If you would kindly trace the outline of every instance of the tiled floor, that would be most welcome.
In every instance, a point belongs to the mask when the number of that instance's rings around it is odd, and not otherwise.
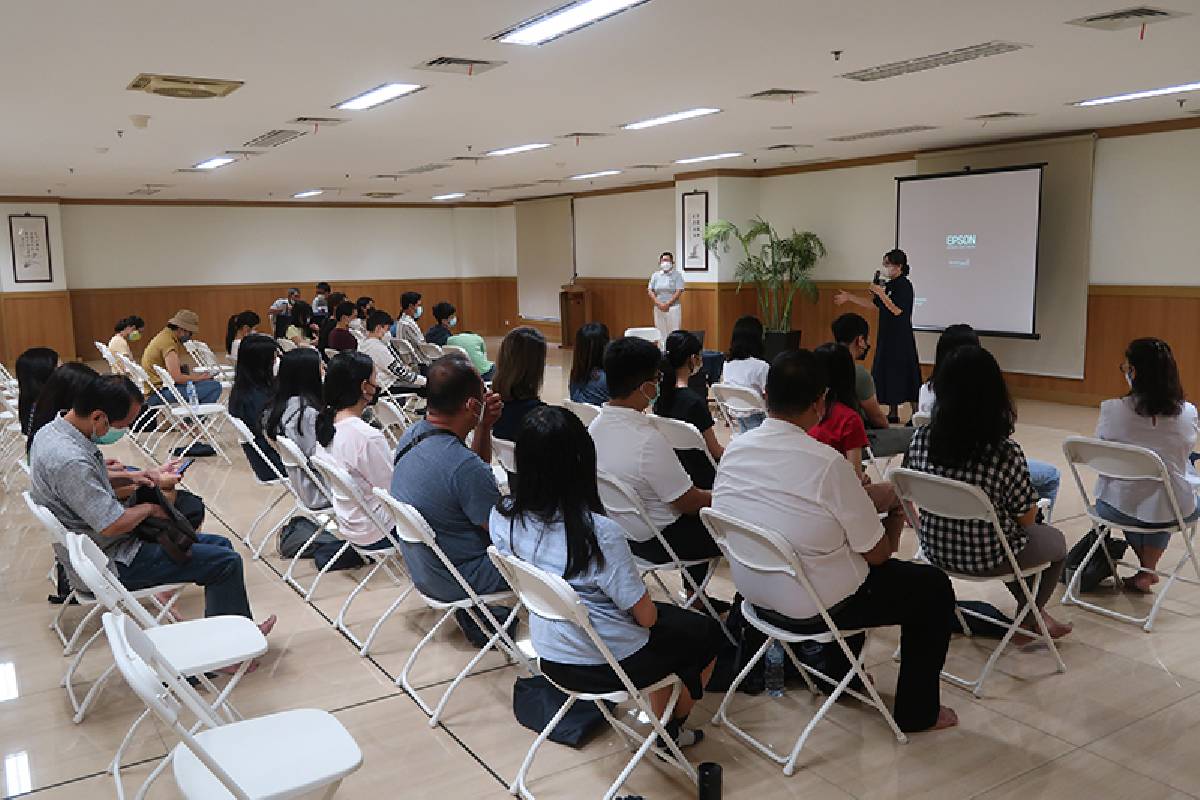
[[[722,763],[726,798],[981,797],[1177,798],[1200,795],[1200,764],[1192,737],[1200,734],[1200,655],[1200,592],[1176,586],[1152,634],[1071,608],[1053,609],[1077,628],[1061,647],[1069,672],[1059,675],[1045,653],[1005,655],[981,700],[945,685],[944,701],[958,710],[962,724],[952,731],[912,736],[909,745],[898,745],[877,716],[853,705],[837,706],[810,739],[796,775],[790,778],[721,729],[707,725],[708,739],[689,754],[696,760]],[[263,667],[240,685],[233,698],[244,714],[308,705],[332,711],[358,740],[366,756],[363,768],[343,784],[341,798],[502,798],[534,734],[514,723],[510,692],[516,671],[494,656],[455,693],[441,725],[431,730],[421,709],[392,682],[412,647],[436,618],[410,600],[383,630],[371,658],[363,659],[329,623],[355,578],[346,572],[329,575],[310,605],[281,581],[279,558],[245,565],[254,612],[280,614]],[[94,798],[114,795],[108,762],[140,706],[119,679],[112,682],[83,724],[73,724],[59,679],[65,662],[47,625],[55,609],[46,603],[49,548],[15,491],[0,497],[0,751],[5,795],[32,791],[45,798]],[[549,744],[535,766],[531,788],[541,797],[598,797],[621,766],[626,751],[610,732],[577,751]],[[262,504],[265,491],[254,485],[240,455],[232,468],[207,458],[188,475],[194,486],[235,531],[243,531]],[[1090,432],[1096,419],[1093,409],[1025,402],[1017,435],[1029,455],[1061,464],[1060,442],[1065,435]],[[735,716],[777,747],[786,748],[816,706],[809,695],[796,687],[784,699],[738,696]],[[413,678],[424,696],[435,697],[471,654],[462,637],[450,625],[424,653]],[[133,744],[125,784],[130,793],[174,743],[168,731],[149,723]],[[632,776],[624,791],[652,798],[693,798],[696,792],[677,775],[647,760]],[[871,642],[870,668],[886,698],[894,689],[896,632],[885,629]],[[1066,474],[1056,518],[1072,542],[1087,529],[1074,487]],[[357,602],[350,622],[366,626],[395,595],[381,580]],[[955,640],[949,665],[966,670],[981,664],[987,652],[969,641]],[[564,394],[562,355],[555,347],[547,372],[545,398],[554,402]],[[1008,610],[1012,601],[1001,586],[959,586],[963,596],[985,597]],[[93,679],[109,662],[104,647],[96,647],[83,666],[84,679]],[[149,797],[177,797],[170,775],[157,782]],[[200,613],[202,596],[193,589],[181,605],[186,614]],[[1104,595],[1116,607],[1143,607],[1145,600]],[[710,717],[720,698],[709,697],[693,719]],[[137,464],[128,445],[118,444],[117,455]],[[731,591],[727,581],[718,579],[717,595]],[[209,531],[232,535],[213,520]]]

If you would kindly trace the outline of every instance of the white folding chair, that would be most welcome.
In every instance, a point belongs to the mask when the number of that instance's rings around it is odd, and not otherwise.
[[[707,444],[697,428],[689,422],[653,415],[648,416],[655,428],[664,436],[672,448],[676,450],[699,450],[703,452],[715,469],[718,464],[707,448]]]
[[[492,449],[493,455],[496,460],[503,469],[510,473],[516,474],[515,453],[515,443],[511,441],[496,437],[492,437]]]
[[[766,414],[765,401],[755,390],[738,385],[725,383],[716,383],[710,387],[717,405],[719,413],[735,437],[741,432],[737,419],[753,414]]]
[[[1004,635],[990,655],[977,678],[971,681],[943,670],[942,676],[946,680],[970,691],[977,697],[981,697],[984,683],[1013,636],[1018,632],[1044,642],[1055,660],[1059,674],[1065,672],[1066,667],[1040,613],[1036,609],[1035,596],[1050,562],[1024,567],[1019,565],[988,496],[978,487],[951,479],[903,468],[890,470],[889,476],[911,525],[921,536],[919,514],[914,516],[914,508],[941,517],[960,520],[980,520],[989,523],[1001,544],[1009,569],[1005,574],[985,577],[955,571],[936,565],[951,577],[963,581],[977,583],[996,581],[1018,584],[1024,597]],[[956,606],[960,621],[963,614],[997,625],[994,618],[961,606]],[[1021,628],[1021,621],[1031,615],[1040,633]],[[964,631],[970,636],[969,626],[963,624]],[[1026,581],[1033,577],[1032,588]]]
[[[420,345],[420,349],[423,354],[430,359],[435,360],[443,356],[444,352],[442,347],[434,343],[426,342],[422,342]]]
[[[435,554],[466,595],[463,599],[449,602],[432,599],[416,588],[416,593],[429,608],[444,613],[411,652],[395,682],[412,696],[429,717],[429,727],[436,727],[452,693],[491,649],[498,646],[509,658],[516,658],[532,675],[532,668],[506,631],[510,622],[516,620],[521,604],[513,591],[503,591],[481,596],[477,594],[437,544],[435,533],[422,516],[413,506],[396,500],[387,490],[375,486],[374,495],[386,505],[395,524],[396,535],[400,540],[413,544],[424,544]],[[495,631],[487,642],[449,684],[435,708],[431,710],[410,681],[410,674],[422,649],[434,638],[438,630],[460,610],[464,611],[482,631]],[[517,601],[503,624],[496,619],[487,605]]]
[[[218,381],[224,390],[232,389],[232,383],[235,373],[235,368],[230,365],[222,364],[208,345],[202,341],[191,339],[184,343],[185,349],[200,368],[209,373],[211,378]]]
[[[396,610],[414,588],[412,581],[408,579],[398,541],[390,526],[376,515],[344,469],[321,454],[314,454],[310,461],[313,466],[324,479],[332,497],[339,497],[344,502],[355,504],[381,534],[389,540],[389,546],[381,549],[367,549],[350,544],[366,562],[375,564],[352,591],[341,607],[335,620],[335,626],[358,647],[361,656],[367,656],[375,638],[384,623]],[[384,571],[396,586],[405,588],[373,625],[365,641],[359,639],[352,633],[346,620],[350,606],[376,573],[380,570]],[[339,526],[344,526],[344,521],[339,519]]]
[[[457,354],[463,357],[469,358],[469,355],[466,349],[457,345],[447,344],[442,347],[443,355]]]
[[[737,644],[707,596],[705,590],[716,570],[720,557],[686,560],[680,558],[650,518],[639,497],[626,484],[603,470],[598,470],[597,480],[600,497],[609,517],[620,524],[627,537],[633,542],[645,542],[656,538],[670,559],[666,562],[654,563],[634,555],[634,561],[643,577],[649,575],[666,595],[678,605],[689,608],[698,598],[710,616],[719,622],[726,636],[732,643]],[[663,582],[658,573],[665,570],[678,571],[683,582],[686,596],[680,600]],[[708,565],[704,580],[698,586],[687,570],[687,566]]]
[[[1084,570],[1076,569],[1063,595],[1062,604],[1076,605],[1089,611],[1143,627],[1146,632],[1151,632],[1156,617],[1171,587],[1177,581],[1200,586],[1200,580],[1179,574],[1189,561],[1200,579],[1200,567],[1192,544],[1197,527],[1197,519],[1186,520],[1181,511],[1170,475],[1160,457],[1152,450],[1132,445],[1073,435],[1064,441],[1063,450],[1089,517],[1100,532],[1081,564],[1088,564],[1098,551],[1108,560],[1111,573],[1115,577],[1117,565],[1153,573],[1167,580],[1156,594],[1151,608],[1146,615],[1138,617],[1118,612],[1079,598],[1079,582]],[[1103,477],[1114,480],[1135,481],[1143,484],[1156,483],[1168,499],[1175,523],[1165,528],[1146,528],[1116,524],[1100,516],[1079,472],[1081,465]],[[1102,546],[1116,527],[1128,532],[1180,534],[1186,551],[1170,571],[1148,570],[1138,564],[1110,558],[1107,547]]]
[[[842,694],[848,694],[879,711],[900,743],[907,743],[907,738],[898,726],[865,670],[866,645],[857,656],[845,641],[847,636],[859,634],[868,635],[869,629],[840,630],[832,620],[826,607],[807,576],[794,548],[781,534],[737,519],[710,508],[701,509],[701,518],[730,564],[737,564],[744,573],[759,578],[791,579],[797,594],[802,593],[813,601],[827,630],[817,634],[800,634],[783,629],[762,619],[755,610],[753,600],[759,594],[757,582],[745,580],[737,588],[743,594],[742,611],[746,621],[768,638],[732,682],[713,720],[714,724],[727,726],[736,736],[782,766],[785,775],[792,776],[800,752],[815,727]],[[770,746],[756,739],[729,719],[728,708],[740,684],[772,645],[780,642],[785,652],[814,695],[819,694],[812,675],[835,686],[802,731],[788,755],[777,754]],[[799,660],[789,645],[805,641],[826,644],[836,642],[850,665],[850,669],[840,682]],[[848,686],[855,677],[859,679],[867,692],[866,696]]]
[[[631,327],[624,330],[624,336],[629,337],[635,337],[647,340],[655,344],[661,348],[663,345],[662,335],[656,327]]]
[[[385,395],[379,397],[378,401],[374,407],[375,416],[391,446],[394,450],[410,423],[403,409],[394,398]]]
[[[281,353],[285,353],[297,349],[297,344],[290,339],[280,337],[276,339],[277,344]]]
[[[912,414],[911,422],[914,427],[918,428],[927,426],[931,421],[931,413],[929,412],[917,411]]]
[[[576,701],[594,702],[609,723],[627,743],[634,754],[602,797],[611,800],[656,740],[663,742],[667,752],[659,752],[661,761],[680,770],[695,784],[698,780],[697,773],[665,729],[683,688],[680,679],[673,674],[651,686],[639,688],[635,686],[603,640],[593,628],[588,612],[575,591],[562,577],[548,573],[513,556],[500,553],[493,545],[488,548],[490,558],[530,612],[548,621],[572,623],[585,632],[624,686],[624,691],[591,693],[571,690],[549,681],[567,695],[567,699],[531,745],[509,790],[514,795],[531,800],[534,796],[527,787],[526,780],[538,749]],[[643,717],[651,723],[652,730],[644,736],[613,715],[606,703],[621,703],[631,701]],[[661,717],[654,715],[648,699],[650,693],[669,686],[672,691]]]
[[[362,766],[362,753],[354,739],[331,713],[315,709],[295,709],[223,724],[151,638],[125,617],[107,612],[102,618],[116,665],[132,690],[155,716],[182,739],[171,751],[169,758],[179,792],[189,800],[209,800],[226,797],[249,800],[311,796],[333,797],[342,779]],[[197,725],[189,729],[180,717],[185,710],[197,718]],[[150,779],[166,766],[166,759]]]
[[[286,471],[298,470],[319,490],[324,502],[317,506],[308,505],[297,489],[294,481],[289,477],[289,484],[303,513],[317,525],[313,533],[289,561],[289,565],[283,576],[284,581],[300,592],[306,601],[310,601],[321,579],[351,545],[343,539],[338,551],[318,571],[307,588],[301,585],[295,574],[296,568],[309,548],[321,533],[328,532],[337,537],[337,524],[332,507],[332,501],[324,484],[313,471],[299,445],[286,436],[281,435],[274,440],[279,449],[280,457]]]
[[[564,399],[560,404],[565,408],[569,410],[577,416],[586,427],[600,414],[600,407],[592,404],[579,402],[568,399]]]
[[[111,374],[127,374],[107,345],[98,341],[94,341],[94,345],[108,366]]]
[[[3,475],[3,485],[6,491],[11,489],[12,474],[22,471],[28,474],[29,468],[25,451],[26,438],[21,429],[19,418],[19,407],[17,401],[4,392],[0,392],[0,469]]]
[[[334,348],[327,347],[324,349],[324,353],[327,359],[331,359],[339,355],[341,351]]]
[[[125,615],[144,632],[167,661],[182,675],[196,679],[215,697],[207,706],[214,713],[220,712],[231,722],[242,717],[228,701],[229,695],[248,670],[253,660],[268,650],[266,638],[252,620],[239,616],[215,616],[163,625],[145,610],[107,567],[107,558],[91,539],[77,534],[69,534],[68,545],[72,567],[102,606],[109,612]],[[122,757],[148,710],[135,720],[115,754],[111,769],[116,784],[118,797],[124,796],[120,773]],[[220,692],[208,677],[209,672],[237,665],[237,669]],[[113,664],[96,683],[103,685],[114,669]],[[138,795],[142,796],[157,773],[157,768]]]
[[[159,365],[154,365],[154,369],[162,382],[161,389],[156,392],[170,403],[170,413],[180,419],[192,419],[192,428],[189,434],[184,427],[180,429],[181,437],[172,450],[180,448],[185,451],[197,443],[208,443],[228,465],[233,466],[231,461],[218,440],[217,435],[223,421],[229,417],[226,406],[221,402],[192,404],[184,395],[182,390],[174,383],[168,371]]]

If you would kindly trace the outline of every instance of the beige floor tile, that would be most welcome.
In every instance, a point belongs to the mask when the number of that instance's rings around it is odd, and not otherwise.
[[[1038,768],[1032,770],[976,797],[975,800],[1026,800],[1030,798],[1077,797],[1095,800],[1122,800],[1135,797],[1141,800],[1182,800],[1191,796],[1099,757],[1084,750],[1076,750]]]
[[[1193,795],[1200,795],[1200,761],[1196,757],[1196,742],[1200,732],[1200,695],[1193,695],[1087,746],[1087,750],[1101,757]],[[1114,694],[1120,695],[1124,688],[1110,687]]]

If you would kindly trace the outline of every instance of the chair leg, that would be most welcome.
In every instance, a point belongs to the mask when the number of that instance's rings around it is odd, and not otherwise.
[[[357,648],[361,649],[363,644],[350,630],[346,620],[346,616],[351,605],[355,599],[381,567],[383,562],[381,560],[376,562],[365,577],[356,585],[342,605],[335,620],[335,627],[345,635]]]
[[[470,660],[446,689],[431,716],[428,724],[432,728],[437,726],[441,715],[452,693],[465,678],[470,675],[475,666],[494,648],[505,634],[505,627],[516,612],[515,608],[497,629],[487,642]],[[474,613],[474,609],[469,608],[465,610],[482,630],[486,630]]]
[[[403,602],[414,587],[411,583],[393,602],[380,618],[376,622],[373,626],[360,650],[360,655],[364,657],[368,655],[371,646],[376,636],[386,621],[398,608]]]
[[[433,638],[441,627],[454,614],[454,609],[447,609],[434,625],[414,648],[406,661],[395,683],[401,687],[415,700],[427,716],[432,718],[433,712],[421,697],[419,693],[409,680],[409,675],[421,651]]]
[[[552,718],[539,734],[530,747],[513,781],[509,787],[509,793],[527,800],[534,800],[534,796],[528,789],[526,785],[526,778],[531,767],[538,750],[576,701],[577,695],[571,692]],[[603,705],[602,701],[597,701],[598,705]]]

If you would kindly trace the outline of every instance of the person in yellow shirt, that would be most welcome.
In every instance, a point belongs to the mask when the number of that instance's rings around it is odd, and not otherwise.
[[[221,385],[204,371],[192,367],[184,353],[183,343],[192,338],[199,329],[199,317],[194,311],[183,309],[169,319],[166,327],[151,339],[143,353],[141,363],[155,387],[161,387],[162,382],[154,367],[159,366],[168,372],[182,397],[186,397],[186,386],[190,381],[194,386],[198,402],[202,404],[218,402],[221,394]],[[150,404],[156,404],[159,400],[155,394],[146,400]]]

